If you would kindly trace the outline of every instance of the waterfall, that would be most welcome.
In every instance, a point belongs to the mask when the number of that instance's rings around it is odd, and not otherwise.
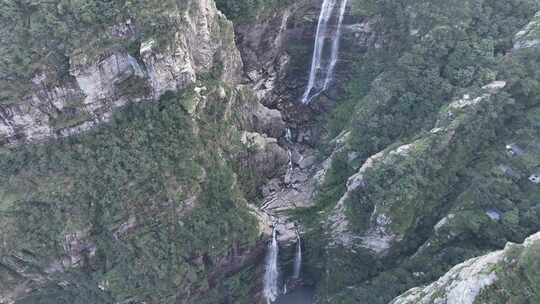
[[[326,77],[323,88],[323,91],[328,89],[329,86],[333,80],[334,73],[338,58],[340,43],[341,38],[342,26],[348,0],[342,0],[341,6],[340,8],[337,28],[336,33],[332,39],[332,46],[330,62],[326,75]]]
[[[277,233],[275,227],[273,230],[271,243],[269,244],[268,251],[266,258],[265,272],[264,279],[264,288],[263,292],[268,304],[270,304],[276,300],[279,295],[279,289],[278,285],[279,277],[278,256],[279,248],[276,233]]]
[[[293,144],[292,139],[292,132],[290,128],[287,128],[286,131],[285,138],[287,142],[291,144],[292,142]]]
[[[302,247],[300,235],[298,231],[297,232],[297,245],[296,252],[294,260],[294,267],[293,278],[295,279],[300,279],[302,260]]]
[[[284,180],[288,186],[291,182],[294,171],[293,157],[291,147],[290,149],[290,145],[287,149],[288,159],[288,165],[286,173]],[[286,131],[285,138],[288,144],[292,145],[293,144],[292,133],[291,129],[287,127]]]
[[[324,0],[321,10],[319,18],[317,27],[311,66],[309,78],[307,87],[305,92],[302,98],[302,103],[309,103],[312,97],[310,97],[311,91],[315,88],[317,75],[321,68],[321,62],[323,47],[324,49],[326,31],[329,19],[334,8],[336,0]]]
[[[302,98],[302,103],[306,104],[327,89],[332,81],[335,68],[338,58],[342,25],[348,0],[324,0],[318,22],[309,77],[308,84]],[[337,19],[337,27],[336,32],[332,37],[332,44],[329,62],[323,63],[323,55],[325,47],[328,24],[338,1],[341,1]]]

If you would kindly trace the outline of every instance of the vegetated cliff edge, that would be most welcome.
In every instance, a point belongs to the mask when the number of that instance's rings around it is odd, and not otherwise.
[[[484,256],[472,259],[454,267],[438,280],[429,286],[412,289],[395,299],[391,304],[408,303],[533,303],[540,300],[539,262],[540,252],[540,235],[537,233],[525,239],[523,244],[508,243],[503,250],[490,253]],[[505,175],[522,181],[520,189],[513,189],[513,199],[520,198],[526,207],[515,213],[522,222],[535,223],[538,219],[538,215],[532,215],[537,209],[538,187],[535,177],[538,164],[532,158],[537,159],[539,143],[537,136],[522,136],[531,128],[537,130],[538,107],[537,102],[537,91],[532,90],[525,94],[520,90],[525,87],[517,84],[521,81],[514,77],[512,77],[512,92],[518,101],[526,104],[524,113],[527,118],[519,124],[522,129],[512,135],[513,142],[505,146],[506,153],[514,161],[498,165],[497,170]],[[530,55],[538,51],[537,46],[539,13],[537,13],[524,28],[514,36],[513,55],[514,65],[538,65],[538,57]],[[450,240],[464,233],[457,225],[467,225],[469,231],[476,224],[470,224],[470,204],[468,209],[454,210],[436,224],[434,228],[438,237],[433,237],[430,242],[422,246],[421,251],[429,251],[428,247],[441,247],[441,237]],[[504,221],[505,215],[497,208],[486,209],[486,215],[493,221]],[[536,79],[529,74],[523,75],[519,78]],[[507,214],[506,225],[510,225]],[[488,235],[498,233],[491,230]],[[516,127],[510,123],[509,128]]]
[[[533,303],[540,300],[540,278],[540,232],[527,238],[522,245],[510,243],[502,250],[469,260],[454,267],[446,274],[437,281],[430,285],[423,288],[415,288],[410,290],[392,301],[391,304],[419,304],[442,303],[454,304],[507,303]]]
[[[234,42],[232,23],[217,10],[213,1],[188,1],[185,7],[173,7],[171,11],[157,12],[153,18],[166,23],[161,26],[170,26],[165,33],[167,41],[162,41],[162,37],[146,33],[145,24],[129,16],[119,16],[95,36],[114,38],[115,44],[110,48],[107,41],[97,46],[81,43],[72,49],[65,50],[57,56],[63,56],[69,67],[61,77],[54,72],[59,68],[46,62],[36,67],[24,91],[5,97],[0,106],[0,138],[4,144],[9,144],[75,134],[110,119],[113,109],[130,102],[147,101],[156,101],[166,92],[183,90],[194,84],[197,80],[209,75],[233,86],[240,79],[242,63]],[[42,4],[43,10],[49,8],[49,4]],[[50,49],[51,54],[60,51]],[[156,9],[163,6],[155,3]],[[39,19],[30,14],[29,18]],[[21,78],[20,82],[28,81]]]
[[[364,2],[360,6],[373,22],[372,27],[380,33],[380,45],[361,54],[353,62],[349,77],[333,111],[328,117],[324,150],[326,165],[319,176],[323,178],[313,207],[297,215],[306,225],[305,271],[317,278],[317,303],[387,303],[410,288],[432,282],[454,266],[472,257],[502,248],[508,242],[519,243],[540,229],[537,173],[539,164],[538,76],[534,70],[539,64],[535,40],[536,11],[540,8],[538,1],[516,1],[504,5],[494,1],[473,2],[420,1]]]
[[[261,229],[246,204],[245,194],[262,181],[283,176],[287,155],[275,139],[285,132],[280,112],[262,107],[255,98],[287,113],[287,122],[293,124],[295,140],[310,147],[305,160],[293,154],[293,162],[299,166],[319,167],[313,146],[328,158],[315,178],[320,186],[312,208],[293,215],[306,227],[304,273],[318,280],[317,290],[319,303],[385,303],[409,288],[431,282],[454,265],[513,241],[519,242],[539,228],[538,186],[538,100],[537,59],[535,21],[521,31],[539,5],[534,1],[417,1],[352,1],[356,16],[347,15],[346,33],[362,42],[344,39],[344,85],[313,103],[313,107],[295,107],[292,97],[302,90],[303,79],[290,81],[307,70],[311,30],[318,16],[314,5],[305,4],[311,12],[304,18],[302,5],[293,5],[257,22],[250,36],[251,23],[238,27],[238,44],[247,63],[245,69],[256,93],[238,84],[242,66],[234,43],[231,25],[209,0],[130,3],[124,7],[107,7],[102,0],[83,8],[50,2],[24,8],[7,1],[16,14],[31,14],[31,24],[54,42],[30,30],[20,37],[33,44],[8,43],[22,48],[20,54],[32,49],[31,66],[17,60],[10,62],[36,73],[2,74],[0,116],[0,220],[2,241],[0,267],[0,294],[4,302],[135,303],[252,303],[261,276],[253,266],[265,246],[258,242]],[[323,129],[311,116],[336,105]],[[49,32],[50,20],[57,29],[72,25],[73,34]]]
[[[257,300],[259,277],[257,263],[264,252],[261,234],[265,228],[251,209],[237,181],[237,174],[245,170],[260,170],[255,174],[273,174],[286,164],[286,154],[274,138],[284,132],[280,112],[263,107],[248,87],[239,84],[242,77],[242,62],[235,44],[232,23],[218,11],[213,0],[153,1],[143,3],[92,1],[83,6],[78,3],[53,3],[27,4],[7,1],[6,8],[15,15],[2,15],[2,24],[13,30],[0,33],[13,48],[26,48],[18,55],[30,55],[22,63],[14,52],[1,63],[7,68],[1,80],[3,91],[0,106],[0,220],[2,245],[0,251],[0,302],[5,303],[214,303],[218,302],[251,303]],[[243,162],[258,162],[257,168],[243,168]],[[16,25],[18,18],[31,21]]]

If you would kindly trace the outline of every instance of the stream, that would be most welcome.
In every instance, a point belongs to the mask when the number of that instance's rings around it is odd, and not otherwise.
[[[309,207],[313,202],[311,195],[314,191],[313,184],[309,181],[313,174],[311,166],[299,164],[305,159],[307,148],[296,141],[292,130],[287,128],[284,138],[288,156],[288,164],[286,174],[279,183],[278,189],[272,188],[271,194],[267,195],[260,209],[272,220],[272,239],[268,245],[265,263],[265,271],[263,283],[263,294],[268,304],[280,303],[285,304],[313,304],[314,289],[301,286],[302,247],[301,227],[289,218],[288,211],[303,207]],[[339,56],[340,41],[343,22],[348,0],[324,0],[318,21],[308,82],[304,93],[300,101],[304,104],[308,104],[331,86]],[[279,262],[279,245],[296,245],[292,279],[300,283],[299,287],[287,292],[288,278],[282,278]],[[300,156],[295,160],[294,155]]]

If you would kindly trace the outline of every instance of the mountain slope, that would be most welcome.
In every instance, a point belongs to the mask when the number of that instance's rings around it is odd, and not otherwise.
[[[420,304],[435,303],[458,303],[462,304],[485,303],[533,303],[540,299],[539,288],[539,274],[540,234],[536,234],[526,239],[523,244],[507,244],[504,250],[491,253],[487,255],[469,260],[454,267],[436,282],[424,288],[414,288],[392,301],[391,304],[399,304],[416,303]]]

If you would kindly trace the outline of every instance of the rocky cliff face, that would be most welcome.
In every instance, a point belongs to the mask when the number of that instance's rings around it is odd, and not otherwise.
[[[417,224],[426,216],[430,217],[439,207],[430,203],[426,204],[423,191],[417,192],[419,196],[396,200],[392,199],[402,190],[403,185],[409,183],[414,171],[421,165],[415,163],[417,159],[427,160],[436,158],[439,163],[453,163],[452,158],[459,154],[469,155],[479,147],[466,145],[461,137],[479,133],[487,125],[493,123],[488,120],[483,121],[486,108],[493,108],[496,104],[499,111],[503,111],[504,105],[495,95],[506,86],[506,82],[498,81],[485,86],[482,93],[477,96],[464,95],[463,98],[450,103],[448,107],[439,114],[440,119],[436,122],[435,127],[430,131],[430,135],[411,143],[387,150],[370,157],[362,166],[357,173],[349,178],[347,184],[347,191],[338,203],[330,222],[336,243],[347,246],[351,246],[355,239],[364,247],[378,254],[383,254],[394,245],[408,238],[407,233],[414,233]],[[347,228],[348,223],[344,215],[345,204],[349,204],[350,208],[354,208],[358,205],[369,204],[361,208],[373,211],[363,219],[369,220],[365,231],[355,236]],[[369,191],[372,182],[380,186],[380,181],[376,182],[373,177],[385,171],[392,178],[386,179],[387,186],[382,198],[377,195],[375,200],[370,196],[379,191]],[[422,173],[427,178],[434,178],[438,173],[430,173],[426,167]],[[471,140],[481,145],[481,138]],[[400,189],[393,191],[393,184]],[[395,174],[387,172],[396,170]],[[442,198],[434,200],[443,202]],[[469,143],[470,137],[465,141]],[[445,174],[451,174],[448,170]]]
[[[258,264],[265,251],[261,235],[268,229],[266,220],[248,204],[238,178],[245,170],[267,179],[278,176],[287,163],[287,153],[276,141],[284,132],[285,126],[280,112],[264,107],[249,86],[239,84],[243,77],[242,60],[236,44],[232,23],[219,11],[213,0],[188,1],[168,13],[170,41],[142,34],[139,21],[131,19],[108,28],[104,36],[110,35],[130,43],[131,47],[103,48],[97,56],[90,50],[80,49],[69,55],[69,75],[60,80],[51,78],[46,66],[34,75],[31,89],[22,99],[0,104],[0,145],[2,149],[2,171],[7,173],[0,191],[1,224],[3,245],[0,251],[0,303],[48,301],[52,292],[72,303],[127,301],[134,303],[193,303],[201,301],[257,301],[258,278],[243,286],[234,283],[244,277],[258,275]],[[44,220],[32,232],[24,228],[23,221],[30,215]],[[43,147],[53,159],[43,162],[48,168],[30,165],[42,157],[34,153]],[[14,161],[23,151],[30,152],[25,162]],[[24,179],[36,186],[23,190]],[[156,246],[162,236],[167,248]],[[18,165],[25,167],[26,178],[20,174]],[[78,141],[77,149],[71,149],[70,141]],[[161,287],[142,291],[154,283]],[[33,238],[37,233],[45,237]]]
[[[429,286],[411,289],[391,302],[391,304],[427,304],[436,303],[459,304],[504,303],[526,300],[532,302],[536,301],[540,298],[538,280],[540,273],[539,263],[540,249],[540,234],[536,234],[527,238],[522,245],[510,243],[502,250],[469,260],[454,267],[441,278]]]
[[[0,241],[0,293],[0,303],[40,303],[52,294],[60,294],[70,303],[144,303],[252,303],[260,301],[261,261],[272,224],[277,228],[281,263],[287,276],[299,230],[304,250],[303,280],[317,286],[317,303],[385,303],[414,286],[425,285],[459,264],[434,284],[412,290],[393,301],[397,303],[494,303],[504,291],[511,291],[510,300],[518,299],[511,282],[525,280],[528,297],[537,297],[536,271],[537,234],[523,243],[461,264],[464,260],[504,246],[507,241],[519,242],[540,228],[538,200],[540,145],[536,63],[538,15],[531,19],[532,4],[521,1],[518,13],[496,1],[452,3],[445,1],[351,1],[346,13],[335,85],[309,106],[297,103],[305,85],[321,1],[292,1],[233,26],[216,8],[213,0],[189,0],[164,14],[170,24],[166,41],[141,30],[134,17],[104,28],[103,34],[127,43],[98,50],[98,55],[83,47],[66,55],[69,67],[66,77],[55,79],[45,66],[33,75],[31,89],[21,99],[0,103],[0,227]],[[497,20],[494,28],[484,19]],[[455,296],[465,290],[465,297]]]
[[[321,100],[320,105],[313,105],[313,109],[308,107],[301,107],[297,101],[300,99],[309,75],[310,62],[321,5],[320,1],[303,0],[294,2],[275,10],[269,14],[263,15],[250,22],[235,24],[236,39],[244,64],[245,74],[263,104],[269,107],[279,109],[287,121],[292,125],[309,124],[316,112],[321,112],[329,111],[333,106],[332,101]],[[374,18],[370,18],[360,15],[354,15],[350,6],[346,12],[343,33],[341,59],[339,63],[337,84],[346,81],[351,67],[344,64],[350,57],[360,56],[368,49],[380,47],[381,34],[374,27]],[[331,99],[336,98],[335,92],[330,92]],[[339,91],[342,86],[338,85],[334,87]],[[329,32],[336,30],[330,25]]]
[[[321,179],[313,208],[318,214],[306,234],[313,239],[307,251],[317,251],[307,262],[319,275],[318,303],[388,303],[396,295],[413,286],[424,284],[445,273],[450,267],[467,259],[504,246],[507,241],[522,242],[526,236],[538,231],[536,174],[538,162],[532,160],[538,153],[538,136],[521,136],[538,128],[537,119],[538,102],[535,93],[520,93],[525,86],[511,73],[502,72],[509,66],[535,63],[535,32],[537,17],[530,13],[518,23],[511,33],[501,34],[505,41],[502,61],[489,61],[484,67],[495,70],[496,77],[474,78],[479,82],[463,84],[445,80],[452,64],[443,59],[441,67],[424,69],[437,51],[445,48],[435,36],[449,34],[454,24],[433,16],[434,10],[420,8],[428,2],[417,1],[405,10],[402,27],[401,38],[410,42],[413,47],[387,66],[370,76],[371,68],[378,69],[378,62],[371,66],[366,60],[376,61],[389,53],[379,52],[397,41],[384,28],[381,38],[359,63],[363,72],[348,84],[354,107],[343,106],[342,111],[352,111],[352,118],[330,139],[325,138],[326,160],[317,176]],[[460,67],[472,72],[474,63],[460,57]],[[465,15],[445,7],[445,14],[461,20]],[[380,19],[374,18],[371,27],[378,30],[385,17],[383,12]],[[418,117],[405,115],[421,108],[422,113]],[[514,114],[523,117],[522,123],[513,124]],[[521,77],[531,77],[530,70],[526,68]],[[431,299],[424,303],[453,303]],[[418,129],[408,131],[406,125],[417,125]],[[341,118],[349,117],[342,112],[335,115]],[[430,85],[436,83],[437,89],[431,91]],[[433,20],[441,23],[431,28]],[[423,112],[432,105],[433,112]],[[319,241],[321,234],[326,234],[324,241]],[[421,28],[415,29],[417,23],[424,23]],[[421,55],[423,47],[429,55]],[[456,77],[464,81],[464,73]],[[415,83],[423,83],[423,87],[415,87]],[[422,94],[427,94],[424,104]]]
[[[9,145],[77,134],[109,120],[114,109],[132,102],[147,102],[156,101],[167,91],[177,92],[188,87],[209,73],[232,86],[241,78],[242,61],[235,45],[232,23],[217,10],[214,1],[189,1],[189,9],[170,12],[174,27],[169,30],[174,33],[173,38],[166,46],[157,44],[158,37],[147,37],[140,43],[140,47],[130,53],[126,50],[105,50],[98,56],[88,56],[85,50],[81,49],[69,55],[70,70],[67,78],[59,84],[48,79],[47,67],[33,77],[31,91],[26,93],[22,100],[15,100],[9,105],[0,106],[0,143]],[[119,36],[120,39],[129,40],[137,34],[136,20],[130,20],[108,29],[111,33],[102,34]]]

